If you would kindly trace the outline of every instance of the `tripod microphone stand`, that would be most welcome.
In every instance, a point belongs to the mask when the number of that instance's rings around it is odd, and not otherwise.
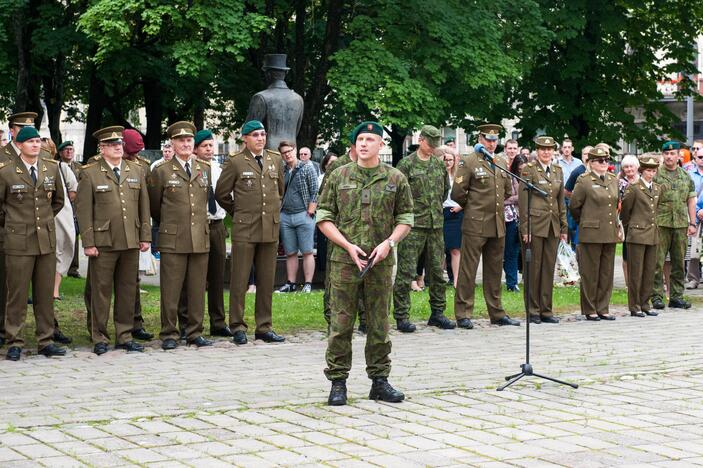
[[[523,184],[528,192],[527,214],[528,238],[525,248],[524,271],[523,275],[525,292],[526,318],[526,361],[520,366],[521,372],[505,377],[507,383],[497,388],[497,391],[501,391],[526,376],[533,376],[560,384],[570,386],[576,389],[578,385],[540,374],[534,372],[530,359],[530,317],[529,312],[530,290],[530,267],[532,259],[531,244],[532,240],[531,217],[531,203],[533,193],[537,193],[541,196],[546,197],[547,193],[521,177],[494,163],[493,156],[483,151],[479,151],[492,166],[499,169],[514,179]]]

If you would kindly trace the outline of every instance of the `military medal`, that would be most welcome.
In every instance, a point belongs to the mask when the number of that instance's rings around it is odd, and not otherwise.
[[[247,179],[247,188],[252,188],[253,186],[252,179]]]

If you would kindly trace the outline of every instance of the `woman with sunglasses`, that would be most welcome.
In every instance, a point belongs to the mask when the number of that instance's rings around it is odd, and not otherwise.
[[[609,150],[603,146],[598,145],[589,152],[590,171],[580,176],[573,191],[569,208],[579,227],[579,241],[577,252],[581,280],[580,299],[581,311],[587,320],[597,321],[602,320],[615,320],[615,317],[609,314],[609,304],[612,292],[616,243],[623,241],[618,216],[618,181],[616,176],[608,172]]]

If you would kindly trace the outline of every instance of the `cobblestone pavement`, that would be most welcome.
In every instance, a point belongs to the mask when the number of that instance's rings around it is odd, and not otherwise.
[[[415,335],[394,335],[392,383],[408,395],[404,404],[383,404],[365,400],[370,385],[363,368],[363,336],[354,340],[355,364],[349,383],[350,406],[334,408],[325,406],[329,385],[322,375],[325,341],[312,339],[279,345],[252,343],[238,348],[224,340],[211,349],[185,348],[163,353],[155,344],[144,355],[112,351],[98,358],[86,348],[61,359],[30,356],[17,363],[0,361],[0,466],[181,466],[362,465],[405,466],[479,465],[484,466],[703,466],[703,328],[699,327],[701,309],[678,312],[668,311],[656,318],[619,317],[615,322],[586,322],[572,317],[559,325],[533,325],[532,360],[537,372],[579,383],[578,391],[529,376],[502,393],[495,390],[506,374],[517,372],[524,359],[524,326],[498,328],[485,323],[473,330],[438,331],[421,326]]]

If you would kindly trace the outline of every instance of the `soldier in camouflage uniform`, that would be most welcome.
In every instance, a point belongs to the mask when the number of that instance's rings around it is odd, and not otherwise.
[[[685,273],[684,257],[687,245],[687,236],[693,236],[696,231],[695,210],[697,197],[693,181],[686,171],[677,165],[680,146],[679,142],[669,141],[663,144],[663,164],[659,169],[653,181],[662,186],[663,192],[659,201],[656,220],[659,228],[659,242],[657,252],[657,265],[654,278],[654,290],[652,296],[652,304],[655,309],[661,309],[665,307],[663,299],[663,268],[666,255],[670,253],[671,263],[669,307],[686,309],[692,306],[683,296]]]
[[[327,167],[318,191],[318,200],[322,198],[322,194],[330,175],[337,169],[351,162],[356,162],[355,140],[353,140],[355,128],[349,135],[350,145],[349,152],[330,163]],[[329,266],[325,271],[325,288],[323,298],[323,312],[325,320],[329,327],[331,320],[331,314],[329,304],[330,293],[329,282]],[[366,333],[366,316],[363,301],[359,301],[358,310],[358,315],[359,323],[358,330],[362,333]],[[332,249],[328,247],[327,252],[326,265],[329,265]]]
[[[426,275],[429,280],[429,300],[431,312],[428,325],[451,330],[457,326],[444,315],[446,303],[446,284],[443,278],[441,262],[444,256],[443,211],[443,201],[447,198],[450,188],[449,176],[442,161],[434,156],[433,152],[440,142],[440,131],[435,127],[427,125],[421,128],[418,149],[399,162],[397,167],[407,178],[413,194],[414,216],[414,226],[407,238],[398,248],[398,265],[393,297],[395,318],[398,331],[409,333],[414,332],[417,327],[409,321],[410,299],[410,285],[416,272],[419,257],[425,252],[426,266]]]
[[[331,332],[328,340],[326,377],[332,382],[328,405],[346,405],[346,381],[351,368],[351,340],[358,302],[361,296],[366,306],[368,331],[365,352],[368,376],[374,381],[368,398],[390,402],[401,402],[405,396],[388,383],[391,345],[388,335],[388,314],[392,282],[393,256],[387,257],[395,244],[406,236],[413,224],[413,205],[409,184],[401,172],[380,162],[379,151],[383,145],[381,124],[373,122],[365,122],[354,132],[358,157],[356,164],[347,164],[330,175],[318,209],[318,224],[321,231],[331,240],[330,283]],[[370,262],[374,262],[364,277],[359,274]]]

